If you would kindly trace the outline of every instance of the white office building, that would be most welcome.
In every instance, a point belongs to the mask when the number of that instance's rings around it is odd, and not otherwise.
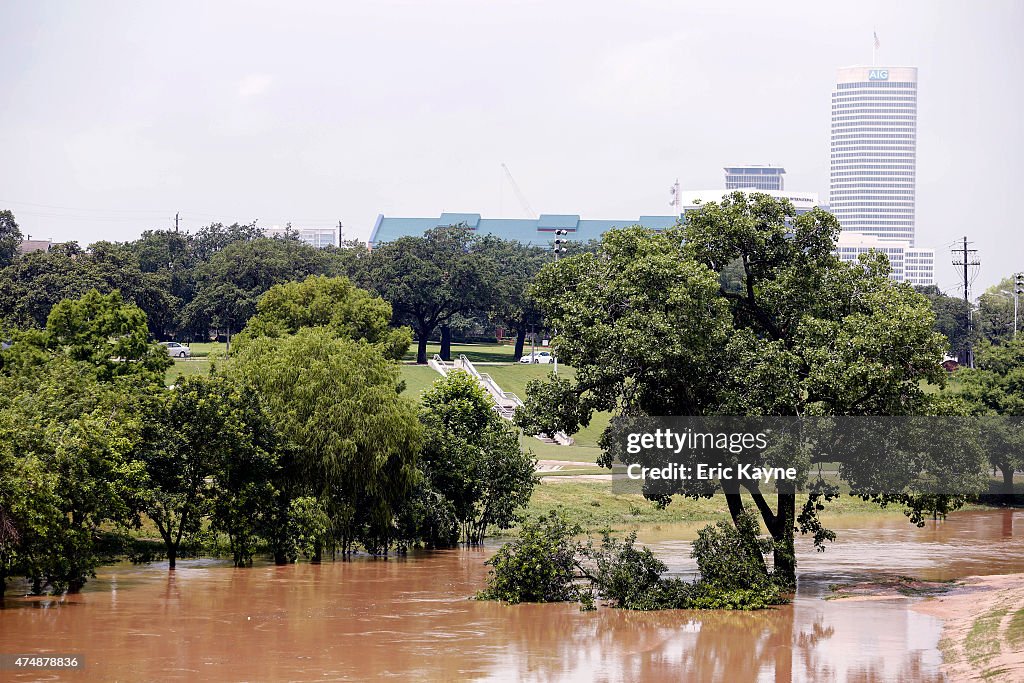
[[[852,263],[858,262],[860,255],[873,251],[884,253],[888,257],[892,270],[891,276],[893,280],[914,285],[934,285],[935,250],[915,247],[907,240],[884,239],[873,235],[843,230],[840,234],[836,251],[841,260]]]
[[[917,67],[877,67],[857,66],[839,69],[832,98],[830,204],[832,212],[839,220],[844,230],[856,231],[886,239],[904,240],[915,244],[915,202],[917,114]]]
[[[783,167],[771,165],[735,165],[724,167],[726,188],[731,190],[784,191],[784,176],[786,171]]]
[[[830,210],[840,222],[842,233],[837,251],[844,260],[855,261],[860,253],[875,249],[888,254],[893,270],[892,279],[917,285],[934,284],[934,249],[916,248],[915,222],[916,200],[916,161],[918,76],[916,67],[854,66],[839,69],[832,95]]]
[[[264,228],[264,234],[268,237],[285,237],[290,229],[297,236],[299,240],[314,247],[319,248],[334,246],[338,246],[338,232],[336,228],[301,228],[273,226],[269,228]]]
[[[680,193],[683,212],[697,208],[701,204],[712,202],[721,202],[723,197],[736,191],[741,191],[747,194],[754,192],[766,194],[776,198],[782,198],[789,199],[794,206],[798,215],[808,212],[815,207],[821,206],[818,193],[777,190],[749,189],[730,189],[690,190],[684,190]]]

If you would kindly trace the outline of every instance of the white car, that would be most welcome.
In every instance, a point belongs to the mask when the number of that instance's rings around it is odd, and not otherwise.
[[[550,351],[538,351],[533,353],[524,355],[519,359],[519,363],[529,363],[546,364],[552,362],[552,357]]]
[[[191,352],[190,348],[177,342],[161,342],[166,348],[169,356],[179,358],[190,358]]]

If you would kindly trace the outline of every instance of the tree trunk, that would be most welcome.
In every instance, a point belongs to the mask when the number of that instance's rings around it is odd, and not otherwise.
[[[167,549],[169,566],[169,570],[174,571],[176,568],[176,548],[170,545],[169,545]]]
[[[1013,481],[1014,477],[1014,468],[1012,464],[1007,463],[1003,463],[998,466],[1002,473],[1003,477],[1002,493],[1005,495],[1014,495],[1014,485]]]
[[[443,324],[440,329],[441,334],[440,347],[440,355],[443,361],[451,361],[451,329],[448,324]]]
[[[739,528],[738,520],[745,510],[738,484],[732,481],[723,481],[722,484],[729,510],[735,527]],[[756,539],[747,539],[751,542],[747,546],[748,554],[758,562],[765,574],[769,572],[764,557],[760,549],[756,546]]]
[[[416,363],[422,365],[427,364],[427,335],[421,329],[418,334],[417,358]]]
[[[792,484],[780,483],[778,487],[778,510],[775,516],[774,529],[770,529],[776,545],[773,556],[775,576],[785,585],[789,587],[796,587],[796,565],[794,535],[796,494]]]
[[[513,358],[514,361],[518,361],[523,355],[527,331],[525,325],[522,325],[517,331],[515,347]]]

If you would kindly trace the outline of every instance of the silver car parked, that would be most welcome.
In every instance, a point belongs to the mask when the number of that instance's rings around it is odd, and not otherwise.
[[[179,343],[171,341],[173,342],[161,342],[166,348],[169,356],[179,358],[190,358],[191,352],[190,348]]]

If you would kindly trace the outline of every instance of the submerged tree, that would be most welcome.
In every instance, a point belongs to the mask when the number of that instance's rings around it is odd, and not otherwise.
[[[240,504],[239,500],[222,500],[226,497],[245,497],[248,492],[233,489],[226,480],[233,463],[244,462],[253,470],[248,476],[263,475],[254,485],[261,486],[273,481],[271,469],[253,467],[254,463],[273,457],[273,437],[260,408],[253,396],[244,394],[239,387],[222,376],[183,378],[170,390],[154,396],[146,425],[142,459],[145,464],[148,481],[143,509],[154,523],[164,542],[170,569],[174,569],[183,541],[201,532],[203,521],[214,512],[215,505],[230,506]],[[244,554],[235,548],[239,532],[223,515],[216,515],[216,519],[228,534],[237,565]]]
[[[456,523],[461,524],[463,541],[473,544],[481,543],[489,527],[506,529],[512,526],[516,511],[527,504],[534,487],[534,457],[521,449],[517,431],[504,421],[494,409],[493,401],[469,373],[457,371],[436,382],[423,396],[420,418],[425,427],[425,440],[419,463],[431,488],[451,503]]]
[[[999,470],[1003,478],[1002,494],[1014,494],[1014,473],[1024,468],[1024,394],[1024,338],[997,345],[986,344],[977,350],[976,369],[961,368],[957,373],[959,394],[968,404],[975,415],[989,416],[982,420],[982,437],[991,465]]]
[[[354,543],[363,538],[388,539],[394,515],[415,481],[416,459],[422,436],[413,403],[399,394],[401,384],[397,366],[371,344],[338,338],[326,328],[302,328],[295,334],[277,338],[259,337],[246,344],[228,368],[229,374],[258,397],[294,463],[286,466],[291,479],[282,489],[281,505],[290,506],[293,499],[306,495],[316,498],[331,521],[330,533],[314,540],[317,560],[324,549],[337,543],[344,555],[350,552]],[[277,552],[277,561],[286,561],[286,555]]]
[[[908,286],[891,282],[886,257],[874,254],[853,265],[842,263],[833,253],[840,225],[833,216],[819,209],[798,216],[790,203],[762,194],[737,193],[688,215],[686,225],[659,234],[639,227],[607,232],[598,252],[571,257],[543,269],[532,291],[559,335],[554,341],[561,358],[576,369],[575,380],[530,386],[527,406],[516,419],[531,432],[577,431],[596,409],[626,416],[804,415],[907,415],[934,411],[933,402],[921,388],[922,381],[942,382],[941,360],[947,341],[932,329],[934,318],[927,301]],[[798,516],[796,505],[796,482],[779,482],[775,509],[756,482],[726,482],[725,494],[734,521],[743,514],[742,493],[749,494],[774,541],[774,567],[779,576],[795,581],[794,530],[813,532],[819,543],[830,536],[816,521],[820,499],[835,495],[829,488],[814,492]],[[674,492],[695,497],[711,495],[712,489],[681,486],[657,496],[664,504]],[[903,502],[917,508],[937,501],[893,495],[879,502]],[[806,474],[810,460],[799,463]],[[612,464],[607,453],[601,464]]]

